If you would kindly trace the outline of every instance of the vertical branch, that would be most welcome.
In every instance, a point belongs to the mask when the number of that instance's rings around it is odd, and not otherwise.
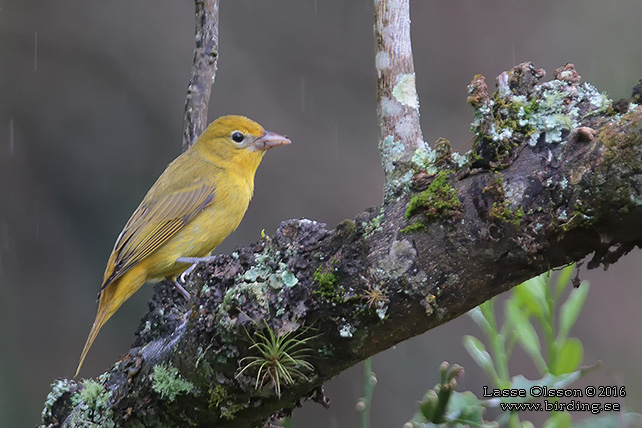
[[[208,104],[217,66],[218,50],[218,24],[219,0],[195,0],[196,18],[195,45],[191,79],[188,86],[185,109],[183,128],[183,140],[182,145],[183,151],[187,150],[205,129],[207,124],[207,118]]]
[[[387,187],[391,180],[406,173],[408,168],[402,168],[403,164],[408,165],[416,149],[424,147],[419,118],[419,105],[416,87],[410,33],[410,19],[409,0],[374,0],[375,8],[375,26],[377,85],[378,119],[380,130],[380,138],[379,147],[381,152]]]

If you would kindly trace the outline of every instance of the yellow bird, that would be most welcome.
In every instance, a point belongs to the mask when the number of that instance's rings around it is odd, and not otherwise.
[[[291,143],[288,138],[263,129],[259,124],[243,116],[223,116],[214,121],[190,148],[172,162],[168,166],[148,192],[119,235],[108,261],[99,295],[99,305],[97,315],[82,352],[75,376],[77,376],[89,350],[100,329],[119,307],[149,279],[174,278],[188,268],[195,259],[206,256],[237,228],[247,209],[253,193],[255,173],[266,151],[273,147]],[[175,281],[176,286],[189,298],[189,294]]]

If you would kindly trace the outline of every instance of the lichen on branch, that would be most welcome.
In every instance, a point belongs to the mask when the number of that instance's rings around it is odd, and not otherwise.
[[[388,200],[404,189],[387,185],[398,178],[407,174],[414,151],[425,146],[419,120],[419,101],[417,93],[410,35],[410,13],[409,0],[386,0],[375,2],[375,23],[374,27],[376,44],[375,63],[377,74],[377,109],[379,128],[379,144],[386,181],[385,193]]]

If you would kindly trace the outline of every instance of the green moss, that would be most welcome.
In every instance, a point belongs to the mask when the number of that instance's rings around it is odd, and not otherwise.
[[[109,406],[109,400],[111,396],[111,392],[107,391],[102,384],[96,381],[90,379],[83,382],[83,389],[71,397],[72,404],[76,407],[64,425],[71,427],[97,427],[112,428],[116,426],[113,420],[113,413]]]
[[[154,391],[160,395],[162,399],[166,399],[170,402],[174,401],[178,395],[190,392],[194,389],[194,385],[183,378],[175,367],[168,363],[154,366],[152,387]]]
[[[228,393],[227,389],[222,385],[218,384],[211,388],[210,387],[209,394],[210,394],[209,401],[209,408],[218,408],[228,400]]]
[[[338,285],[340,279],[339,275],[329,271],[323,272],[323,266],[319,266],[313,275],[314,282],[318,285],[318,289],[313,292],[319,295],[330,301],[337,303],[343,303],[344,301],[342,289]]]
[[[337,237],[343,240],[349,241],[358,231],[356,224],[352,219],[345,219],[338,224],[337,224],[335,232]]]
[[[576,210],[571,216],[569,220],[561,225],[562,231],[567,232],[573,229],[582,228],[586,228],[590,227],[597,222],[597,217],[587,215]]]
[[[210,397],[209,400],[209,409],[218,409],[222,418],[229,420],[233,418],[236,413],[244,408],[244,406],[233,402],[227,389],[222,385],[219,384],[209,390]]]
[[[494,202],[489,214],[491,218],[497,221],[508,223],[512,225],[516,228],[519,227],[524,214],[522,206],[516,209],[511,209],[509,202],[505,200],[502,202]]]
[[[330,288],[334,289],[335,286],[338,281],[337,275],[331,272],[322,272],[322,266],[318,266],[320,267],[315,271],[313,278],[318,283],[320,287],[326,289]]]
[[[422,232],[427,230],[427,228],[425,224],[419,221],[416,221],[406,227],[401,229],[400,232],[405,233],[409,233]]]
[[[537,111],[538,106],[538,102],[537,98],[533,98],[528,102],[526,103],[522,106],[524,114],[529,119],[531,115]]]
[[[461,215],[462,205],[457,195],[457,191],[450,182],[450,170],[439,171],[426,190],[414,195],[409,204],[405,213],[405,219],[409,220],[417,214],[422,213],[422,221],[419,223],[424,226],[431,221],[456,218]],[[403,230],[410,232],[421,230],[421,226],[415,222]]]
[[[509,201],[505,199],[505,194],[503,180],[503,175],[500,173],[495,173],[494,178],[482,191],[482,193],[490,197],[494,201],[488,216],[496,222],[508,223],[517,228],[521,225],[521,221],[524,215],[523,207],[512,209]]]

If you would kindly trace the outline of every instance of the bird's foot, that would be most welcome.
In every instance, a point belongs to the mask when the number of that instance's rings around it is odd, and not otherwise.
[[[184,263],[191,263],[191,266],[180,275],[180,279],[184,284],[186,282],[186,278],[197,266],[201,262],[207,262],[215,260],[216,256],[210,256],[206,257],[201,257],[203,258],[195,257],[181,257],[177,258],[177,262]]]
[[[177,291],[185,298],[187,302],[191,305],[191,296],[187,290],[175,279],[174,278],[173,283]]]

